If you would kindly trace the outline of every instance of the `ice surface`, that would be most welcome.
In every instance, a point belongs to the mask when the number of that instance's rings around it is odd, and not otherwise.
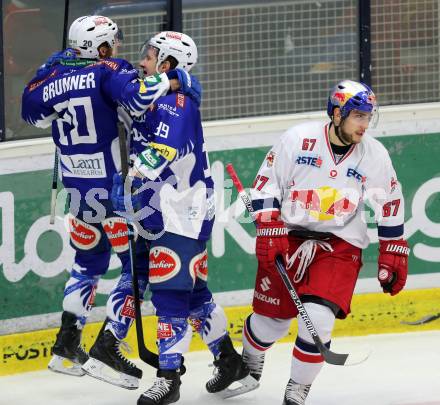
[[[334,339],[331,350],[342,353],[351,353],[372,350],[369,360],[360,365],[348,367],[326,365],[313,385],[308,398],[307,405],[440,405],[440,331],[391,334]],[[138,390],[130,391],[110,385],[88,377],[70,377],[46,371],[36,372],[0,378],[0,405],[135,405],[140,394],[151,385],[156,371],[140,362],[136,362],[144,369],[144,376]],[[268,353],[260,389],[231,399],[223,400],[205,391],[204,384],[211,376],[213,368],[208,366],[213,360],[209,352],[194,352],[186,355],[187,374],[182,377],[181,398],[178,404],[268,405],[277,404],[281,405],[285,387],[289,378],[292,344],[276,344]]]

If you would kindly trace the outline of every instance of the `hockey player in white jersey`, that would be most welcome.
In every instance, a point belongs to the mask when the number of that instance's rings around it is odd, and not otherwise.
[[[255,378],[260,379],[263,368],[265,351],[287,332],[291,321],[298,313],[274,265],[275,258],[279,255],[283,258],[287,271],[321,340],[329,347],[335,318],[343,319],[349,314],[351,300],[362,262],[362,250],[368,246],[367,222],[376,222],[379,239],[378,279],[385,293],[395,295],[404,287],[407,276],[408,243],[404,240],[404,204],[401,188],[388,153],[381,143],[366,133],[371,121],[377,117],[376,96],[366,84],[345,80],[334,86],[329,96],[327,112],[331,121],[327,124],[311,122],[298,125],[287,130],[269,152],[260,168],[251,192],[253,206],[258,217],[256,251],[258,266],[253,303],[253,312],[245,321],[243,332],[243,357]],[[303,405],[313,382],[323,366],[323,358],[314,343],[302,318],[298,316],[298,332],[293,351],[290,376],[285,392],[283,405]],[[367,201],[374,211],[374,217],[364,208]]]

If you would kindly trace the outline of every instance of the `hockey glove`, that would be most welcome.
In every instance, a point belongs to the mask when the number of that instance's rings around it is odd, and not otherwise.
[[[380,241],[378,263],[378,279],[385,293],[389,293],[393,296],[400,292],[405,285],[408,271],[408,257],[410,250],[406,241],[404,240],[393,240],[389,241]]]
[[[178,68],[167,72],[168,79],[178,79],[180,86],[180,91],[195,101],[200,108],[202,93],[202,87],[200,83],[196,77],[190,74],[184,70]]]
[[[71,60],[76,59],[76,54],[73,48],[67,48],[67,49],[53,53],[47,60],[37,71],[37,76],[39,77],[46,76],[54,65],[59,64],[63,60]]]
[[[128,218],[130,216],[128,214],[133,214],[140,206],[140,200],[139,195],[135,193],[131,193],[127,196],[124,192],[124,184],[123,179],[121,174],[115,173],[113,177],[113,183],[111,193],[111,200],[115,211],[119,212],[123,216]],[[137,177],[130,177],[126,180],[131,182],[131,189],[136,190],[142,186],[142,180]]]
[[[283,258],[283,262],[286,264],[289,245],[288,236],[288,231],[283,222],[276,220],[278,221],[264,222],[259,222],[257,225],[256,252],[257,259],[260,267],[265,270],[273,271],[275,267],[275,260],[277,256],[281,256]]]

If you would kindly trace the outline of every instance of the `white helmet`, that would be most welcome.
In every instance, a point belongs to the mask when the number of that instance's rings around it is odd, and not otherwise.
[[[117,41],[118,31],[117,24],[110,19],[104,16],[82,16],[75,20],[71,25],[69,31],[69,42],[70,46],[79,52],[79,58],[86,58],[95,59],[99,58],[99,54],[98,49],[103,43],[107,43],[113,49]]]
[[[163,61],[165,61],[168,56],[172,56],[177,60],[178,64],[175,68],[181,68],[188,72],[190,71],[197,61],[198,54],[196,45],[192,38],[185,34],[171,31],[165,31],[157,34],[144,44],[141,50],[141,59],[144,59],[150,46],[158,49],[158,56],[157,69]]]

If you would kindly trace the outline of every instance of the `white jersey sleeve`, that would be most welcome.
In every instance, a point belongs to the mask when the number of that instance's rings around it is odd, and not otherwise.
[[[403,238],[404,230],[404,202],[401,185],[397,179],[397,176],[388,153],[383,146],[380,158],[375,161],[380,164],[377,165],[378,175],[374,177],[366,191],[366,196],[375,213],[375,216],[378,228],[378,238],[384,240],[399,239]]]
[[[291,128],[282,135],[279,140],[268,152],[258,172],[250,192],[254,209],[257,214],[272,211],[279,211],[290,180],[289,176],[295,162],[296,145],[299,138],[296,133],[295,128]]]

